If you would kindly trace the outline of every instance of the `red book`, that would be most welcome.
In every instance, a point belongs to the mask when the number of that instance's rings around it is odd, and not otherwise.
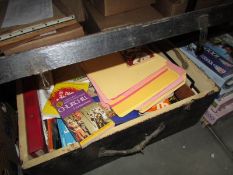
[[[29,154],[30,154],[33,156],[38,156],[45,153],[45,142],[44,138],[42,125],[41,116],[38,99],[37,92],[36,90],[27,90],[29,91],[25,91],[23,95],[24,99],[25,116],[26,124],[27,137],[28,149]]]

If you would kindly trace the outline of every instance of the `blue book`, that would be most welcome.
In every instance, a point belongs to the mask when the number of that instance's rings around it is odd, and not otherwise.
[[[59,132],[62,145],[62,147],[64,147],[68,145],[76,142],[73,136],[68,129],[62,120],[63,119],[56,119],[57,121],[58,128]]]
[[[204,46],[204,52],[198,56],[195,54],[196,46],[194,43],[192,43],[188,45],[180,48],[183,53],[189,58],[201,69],[221,88],[220,95],[223,95],[232,91],[233,91],[233,64],[227,61],[213,50],[205,45]]]
[[[139,112],[135,110],[132,111],[123,117],[120,117],[116,115],[110,118],[114,121],[115,125],[118,125],[126,122],[136,118],[139,117]]]

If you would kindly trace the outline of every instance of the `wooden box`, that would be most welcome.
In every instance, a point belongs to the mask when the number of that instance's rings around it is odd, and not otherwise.
[[[27,152],[27,146],[24,107],[22,94],[17,95],[19,133],[19,141],[20,157],[22,164],[23,171],[27,174],[39,175],[62,174],[81,174],[104,164],[117,158],[117,156],[111,157],[101,157],[99,153],[105,150],[111,149],[112,150],[119,150],[132,148],[134,146],[144,139],[146,135],[150,134],[162,123],[164,123],[165,127],[161,134],[149,143],[152,143],[193,125],[197,122],[216,96],[219,90],[213,82],[209,78],[178,50],[170,50],[166,52],[173,60],[177,64],[184,67],[191,82],[193,87],[199,92],[192,96],[180,101],[160,110],[139,117],[123,124],[119,125],[104,133],[100,139],[83,149],[76,143],[70,145],[64,148],[61,148],[36,158],[30,158]]]
[[[186,9],[188,2],[187,0],[182,1],[172,0],[157,0],[155,6],[156,8],[162,15],[167,17],[168,16],[172,16],[184,13]]]
[[[201,9],[210,7],[226,3],[231,2],[231,0],[197,0],[196,4],[196,8],[194,9]]]
[[[130,11],[141,7],[147,6],[155,2],[154,0],[91,0],[92,3],[99,12],[105,16],[108,16],[118,14],[124,12]]]

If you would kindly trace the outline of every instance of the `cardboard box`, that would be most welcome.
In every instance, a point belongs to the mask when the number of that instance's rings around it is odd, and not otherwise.
[[[58,6],[60,11],[67,16],[73,14],[74,14],[77,20],[77,21],[81,22],[85,21],[85,14],[83,5],[83,1],[81,0],[53,0],[53,3],[58,5],[56,6]]]
[[[197,0],[196,7],[196,9],[208,8],[209,7],[216,6],[217,5],[226,3],[231,1],[233,0]]]
[[[125,12],[136,9],[142,7],[147,6],[155,2],[155,0],[91,0],[92,3],[98,10],[100,12],[105,16],[108,16],[118,14],[120,13]]]
[[[171,16],[172,16],[184,13],[186,9],[188,2],[188,0],[157,0],[155,6],[155,7],[162,15],[166,17]]]
[[[140,23],[141,23],[158,19],[162,18],[162,16],[155,8],[151,6],[147,6],[127,12],[115,15],[109,16],[103,16],[92,4],[88,3],[87,2],[86,6],[88,14],[88,20],[87,18],[88,23],[92,23],[88,25],[91,26],[95,26],[93,27],[98,28],[93,32],[99,31],[103,31],[108,30],[112,28]]]

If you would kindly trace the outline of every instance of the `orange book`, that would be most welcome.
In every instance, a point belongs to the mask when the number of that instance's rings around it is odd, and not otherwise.
[[[52,134],[53,120],[55,119],[48,119],[47,122],[48,137],[48,146],[49,152],[50,152],[54,150],[53,141],[53,132]]]

